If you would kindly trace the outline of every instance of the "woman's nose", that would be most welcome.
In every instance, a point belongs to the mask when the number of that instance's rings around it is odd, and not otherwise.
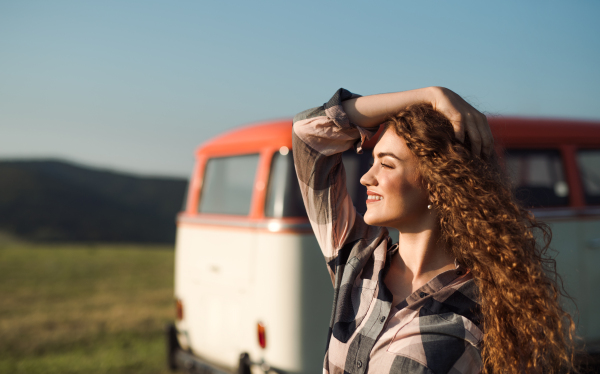
[[[375,177],[374,176],[373,171],[373,167],[371,167],[360,179],[360,183],[366,187],[370,186],[377,185],[377,182]]]

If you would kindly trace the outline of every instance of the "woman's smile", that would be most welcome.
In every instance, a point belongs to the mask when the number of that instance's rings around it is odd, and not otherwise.
[[[371,191],[367,190],[367,203],[372,203],[377,202],[383,199],[383,196],[382,196]]]

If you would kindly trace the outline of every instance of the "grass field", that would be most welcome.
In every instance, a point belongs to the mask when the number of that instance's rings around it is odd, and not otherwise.
[[[173,319],[173,247],[134,246],[130,245],[38,245],[18,243],[0,243],[0,373],[167,373],[163,332],[164,324]]]

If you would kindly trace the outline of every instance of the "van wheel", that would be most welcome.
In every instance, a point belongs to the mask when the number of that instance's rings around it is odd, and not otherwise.
[[[175,357],[177,351],[180,347],[177,337],[177,331],[175,325],[171,323],[165,327],[167,346],[167,362],[168,366],[171,371],[177,371],[177,365]]]
[[[251,361],[249,355],[246,353],[242,353],[240,356],[238,370],[238,374],[251,374]]]

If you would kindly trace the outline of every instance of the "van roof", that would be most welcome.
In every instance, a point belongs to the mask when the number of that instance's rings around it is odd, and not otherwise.
[[[197,148],[196,154],[207,153],[211,154],[216,153],[225,153],[228,149],[240,154],[243,150],[254,151],[263,148],[267,145],[271,145],[279,147],[283,146],[292,147],[291,135],[292,123],[292,119],[283,119],[246,125],[226,132],[207,141]]]
[[[532,118],[504,117],[489,117],[488,121],[498,144],[506,145],[531,144],[544,144],[551,143],[587,145],[600,145],[600,122],[564,119]],[[209,140],[196,149],[196,154],[212,154],[217,153],[222,154],[235,151],[231,153],[253,152],[268,146],[280,147],[285,146],[291,148],[291,137],[292,119],[284,119],[257,123],[248,125],[228,131]],[[373,141],[365,146],[373,145]]]
[[[522,143],[533,144],[541,144],[548,143],[557,144],[596,145],[600,145],[600,122],[596,121],[589,121],[565,119],[533,118],[503,117],[490,117],[488,120],[496,141],[502,144],[518,144]]]

